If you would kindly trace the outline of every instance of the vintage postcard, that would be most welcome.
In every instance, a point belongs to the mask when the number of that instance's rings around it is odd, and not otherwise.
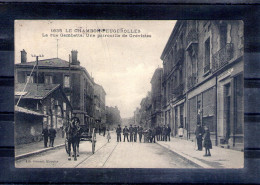
[[[15,168],[189,168],[236,168],[244,168],[244,97],[243,90],[244,76],[244,25],[242,20],[15,20]]]

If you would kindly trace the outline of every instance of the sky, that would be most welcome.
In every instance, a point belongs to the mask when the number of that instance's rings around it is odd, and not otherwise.
[[[72,50],[78,50],[78,58],[81,66],[85,67],[96,83],[102,85],[106,92],[106,106],[118,106],[122,118],[132,117],[136,107],[140,107],[140,102],[147,94],[151,89],[150,81],[156,68],[162,67],[162,61],[160,57],[172,31],[176,21],[160,20],[161,21],[125,20],[32,20],[15,20],[15,63],[20,63],[20,51],[24,49],[27,53],[27,61],[33,61],[36,59],[31,55],[44,55],[38,60],[52,58],[60,58],[68,61]],[[84,31],[99,29],[108,31],[101,33],[107,37],[98,37],[99,33],[95,32],[90,35]],[[68,37],[68,34],[81,34],[76,37]]]

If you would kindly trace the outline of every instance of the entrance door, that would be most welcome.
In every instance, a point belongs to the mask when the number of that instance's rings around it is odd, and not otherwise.
[[[175,122],[174,131],[175,137],[177,135],[178,131],[178,107],[175,107]]]
[[[225,124],[224,122],[225,128],[225,143],[228,143],[228,141],[230,137],[230,115],[231,117],[230,113],[231,99],[231,91],[230,84],[228,84],[224,86],[224,120]]]

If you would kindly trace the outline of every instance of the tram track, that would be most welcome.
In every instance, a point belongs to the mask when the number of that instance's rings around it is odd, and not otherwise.
[[[75,166],[73,167],[75,168],[82,164],[82,163],[87,161],[88,159],[94,155],[109,143],[107,141],[105,144],[95,151],[95,153],[90,155],[83,160]]]
[[[89,160],[92,159],[90,158],[96,156],[99,152],[107,146],[108,142],[106,143],[97,150],[96,151],[95,153],[87,157],[79,163],[78,164],[73,167],[76,168],[85,163]],[[118,142],[113,148],[108,157],[106,157],[105,161],[101,166],[101,167],[105,167],[104,166],[110,158],[118,145]]]

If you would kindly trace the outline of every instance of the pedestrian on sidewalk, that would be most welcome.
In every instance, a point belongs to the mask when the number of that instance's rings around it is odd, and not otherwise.
[[[117,142],[119,142],[120,141],[121,143],[121,133],[122,131],[120,126],[119,124],[116,130],[117,136]]]
[[[123,128],[124,141],[125,143],[125,138],[127,138],[127,142],[129,142],[129,138],[128,137],[129,131],[126,125],[124,129]]]
[[[143,129],[141,125],[138,129],[139,141],[141,144],[143,132]]]
[[[130,125],[129,130],[130,138],[130,142],[133,142],[133,137],[134,127],[133,129],[132,125]]]
[[[199,122],[198,121],[197,126],[195,132],[197,143],[198,149],[196,150],[202,151],[202,139],[204,130],[203,129]]]
[[[204,128],[205,132],[203,137],[205,150],[205,155],[203,156],[211,156],[210,149],[212,149],[212,143],[210,137],[210,132],[207,126],[204,126]]]
[[[49,147],[53,147],[54,143],[54,140],[56,136],[56,131],[53,127],[52,125],[51,128],[49,130],[49,141],[50,139]]]
[[[42,131],[42,133],[44,141],[44,147],[47,148],[48,146],[48,135],[49,137],[48,133],[49,135],[48,129],[46,125],[44,125],[44,127]]]

